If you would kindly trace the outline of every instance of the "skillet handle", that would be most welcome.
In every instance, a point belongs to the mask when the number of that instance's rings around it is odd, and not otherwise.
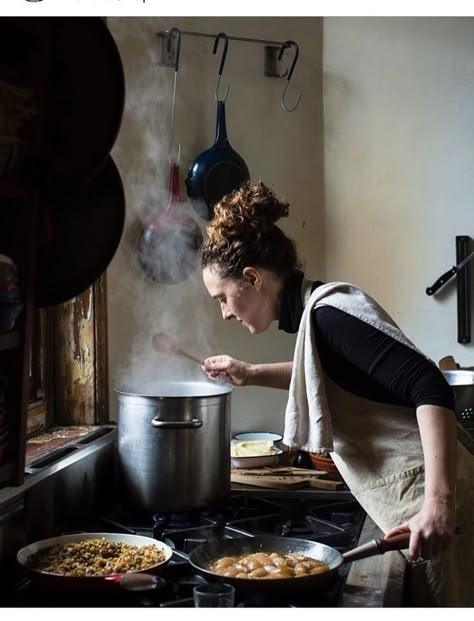
[[[395,550],[402,550],[408,548],[410,536],[409,532],[394,536],[389,539],[375,539],[343,554],[344,562],[349,562],[377,555],[383,554],[388,551]]]

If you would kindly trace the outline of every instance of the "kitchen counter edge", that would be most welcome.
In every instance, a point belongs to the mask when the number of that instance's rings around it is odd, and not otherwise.
[[[344,588],[341,601],[337,607],[403,607],[403,595],[404,579],[407,561],[401,552],[396,551],[359,560],[352,563]],[[381,538],[385,535],[367,514],[364,523],[359,540],[359,546],[376,538]]]

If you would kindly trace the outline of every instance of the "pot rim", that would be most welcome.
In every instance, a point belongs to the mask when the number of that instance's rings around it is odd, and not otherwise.
[[[201,398],[217,396],[231,393],[234,387],[230,384],[216,384],[209,382],[176,381],[178,382],[157,382],[152,389],[146,389],[140,392],[130,386],[124,385],[117,386],[114,390],[119,394],[137,397],[154,398]]]
[[[474,370],[468,369],[458,369],[454,370],[443,370],[442,372],[444,376],[448,383],[452,386],[469,386],[474,384]]]

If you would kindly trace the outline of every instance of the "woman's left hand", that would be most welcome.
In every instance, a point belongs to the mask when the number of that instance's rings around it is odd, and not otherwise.
[[[430,560],[448,547],[455,532],[455,512],[454,503],[448,501],[432,499],[425,499],[421,510],[405,523],[391,529],[385,534],[385,539],[404,532],[410,532],[409,555],[412,560],[422,559]]]

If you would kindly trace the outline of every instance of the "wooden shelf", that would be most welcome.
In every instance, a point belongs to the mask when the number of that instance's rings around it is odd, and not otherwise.
[[[0,333],[0,351],[4,351],[16,348],[20,346],[21,340],[20,334],[17,330],[5,333]]]
[[[0,21],[0,36],[7,44],[2,46],[0,62],[0,79],[17,87],[30,89],[37,94],[38,112],[21,128],[23,143],[11,171],[5,172],[0,180],[0,253],[9,256],[17,267],[23,308],[12,331],[0,334],[0,374],[7,378],[4,401],[7,415],[8,441],[4,464],[0,466],[0,487],[22,485],[25,474],[25,460],[30,364],[32,341],[38,241],[43,198],[39,170],[44,147],[48,108],[48,95],[51,91],[52,74],[50,60],[52,45],[50,17],[39,20],[13,18]]]

